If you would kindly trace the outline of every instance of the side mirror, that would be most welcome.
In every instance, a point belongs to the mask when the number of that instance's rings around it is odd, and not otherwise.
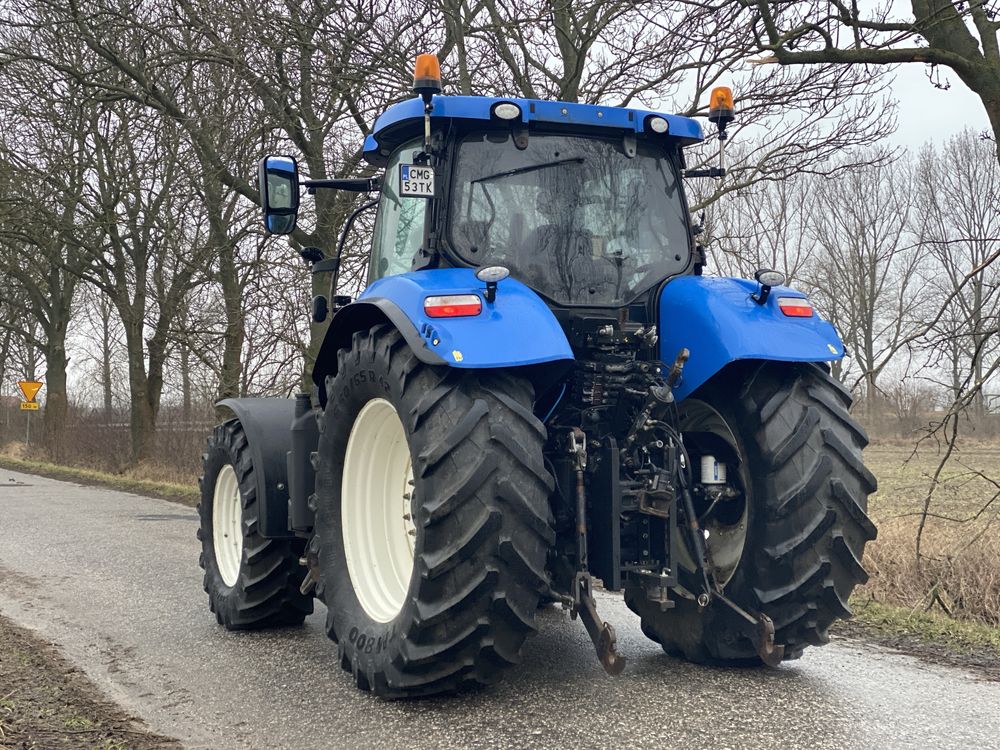
[[[268,155],[259,161],[259,187],[265,227],[271,234],[282,235],[290,234],[295,228],[300,195],[297,164],[293,157]]]

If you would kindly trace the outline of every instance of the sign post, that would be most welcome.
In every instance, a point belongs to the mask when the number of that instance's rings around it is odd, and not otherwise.
[[[39,381],[19,381],[18,384],[24,398],[20,405],[21,411],[35,411],[39,410],[39,405],[35,399],[39,391],[42,387],[43,383]],[[30,428],[31,420],[30,415],[26,415],[26,444],[30,445]]]

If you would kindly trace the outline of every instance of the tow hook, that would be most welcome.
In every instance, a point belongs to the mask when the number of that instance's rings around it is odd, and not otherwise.
[[[764,664],[771,667],[777,667],[784,657],[785,645],[775,644],[775,634],[773,622],[767,615],[758,614],[759,622],[754,640],[754,644],[758,654]]]
[[[299,558],[299,565],[307,568],[307,572],[300,586],[300,593],[303,595],[309,595],[314,589],[319,579],[318,567],[315,554],[312,550],[310,555]]]

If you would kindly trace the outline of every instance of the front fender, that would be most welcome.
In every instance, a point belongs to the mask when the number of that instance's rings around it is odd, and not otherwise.
[[[352,334],[382,319],[391,322],[404,337],[418,358],[427,363],[462,368],[498,368],[527,366],[573,359],[573,353],[560,325],[544,301],[524,284],[511,277],[499,283],[495,302],[487,302],[484,295],[485,285],[475,278],[474,269],[451,268],[417,271],[386,277],[370,285],[356,302],[341,309],[331,322],[330,331],[321,351],[314,380],[320,384],[324,375],[335,374],[336,349],[349,345]],[[477,294],[482,299],[482,312],[476,316],[452,318],[431,318],[424,313],[424,301],[429,295]]]
[[[234,414],[241,424],[248,443],[256,480],[257,501],[260,505],[259,530],[262,536],[269,538],[290,538],[295,536],[288,528],[288,476],[286,456],[291,438],[290,430],[295,413],[295,400],[282,398],[228,398],[217,402],[216,406],[226,408]]]
[[[777,304],[778,297],[806,297],[803,293],[789,287],[774,287],[764,305],[757,304],[751,297],[759,287],[755,282],[744,279],[695,276],[683,276],[670,281],[663,290],[660,301],[660,357],[668,367],[682,348],[690,350],[690,357],[683,371],[683,377],[674,392],[678,399],[684,399],[729,363],[738,360],[755,359],[794,362],[826,362],[844,357],[844,347],[833,326],[815,314],[808,318],[786,317]]]

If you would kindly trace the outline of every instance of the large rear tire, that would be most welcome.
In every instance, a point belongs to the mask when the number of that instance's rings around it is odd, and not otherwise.
[[[739,561],[724,589],[727,595],[746,609],[767,614],[774,622],[776,643],[785,644],[785,659],[798,658],[807,646],[827,643],[827,629],[835,620],[852,616],[847,602],[853,588],[869,579],[861,564],[865,543],[875,538],[876,530],[866,513],[868,495],[876,490],[876,479],[862,462],[861,451],[868,441],[864,431],[849,415],[850,394],[818,366],[767,362],[736,371],[741,383],[729,378],[698,391],[690,402],[708,404],[721,414],[736,439],[736,448],[744,460],[739,468],[748,487],[745,540]],[[642,630],[669,653],[702,663],[760,664],[748,628],[727,608],[716,603],[701,609],[693,600],[678,596],[675,607],[664,612],[638,587],[627,587],[626,604],[642,618]],[[682,571],[681,580],[695,590],[693,576]],[[682,427],[685,417],[685,401],[679,405]]]
[[[199,562],[204,571],[203,586],[209,597],[209,605],[218,622],[230,630],[254,629],[301,624],[313,610],[312,596],[303,596],[299,590],[305,571],[299,562],[304,551],[304,542],[299,540],[267,539],[261,536],[258,529],[259,509],[255,471],[246,436],[238,420],[234,419],[216,427],[208,441],[208,446],[203,458],[203,475],[200,481],[201,501],[198,507],[200,525],[197,535],[202,544]]]
[[[326,401],[316,461],[316,532],[308,551],[319,572],[318,593],[328,606],[327,633],[339,646],[341,665],[352,674],[358,687],[388,698],[426,695],[454,690],[464,685],[494,683],[506,667],[519,662],[523,640],[532,632],[540,593],[548,589],[547,553],[554,540],[548,500],[553,484],[541,458],[546,431],[532,412],[533,391],[529,381],[498,372],[432,367],[419,362],[397,330],[384,324],[354,335],[351,349],[338,352],[338,373],[326,381]]]

